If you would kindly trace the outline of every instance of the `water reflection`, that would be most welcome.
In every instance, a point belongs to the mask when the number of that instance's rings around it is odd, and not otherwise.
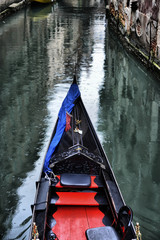
[[[92,64],[92,60],[97,56],[94,50],[94,45],[99,41],[94,34],[94,26],[97,24],[102,24],[103,37],[104,39],[104,15],[97,9],[95,13],[95,7],[100,6],[99,2],[90,5],[89,2],[84,4],[82,2],[80,8],[76,6],[73,8],[62,1],[45,8],[29,8],[18,13],[8,19],[0,25],[0,47],[2,45],[0,59],[0,99],[1,103],[0,108],[0,127],[1,131],[0,140],[0,163],[1,167],[0,180],[1,190],[0,201],[0,208],[1,214],[0,221],[1,225],[0,238],[9,239],[27,239],[28,230],[31,214],[30,205],[34,200],[35,186],[33,182],[38,179],[38,175],[48,140],[62,100],[72,80],[75,63],[78,62],[77,69],[77,74],[81,79],[81,69],[89,74]],[[85,87],[85,80],[81,86]]]
[[[127,204],[132,206],[135,214],[133,220],[140,221],[145,239],[159,239],[159,229],[158,222],[159,210],[158,206],[159,198],[158,188],[160,180],[158,172],[159,163],[158,159],[159,153],[158,143],[160,134],[159,105],[159,85],[137,62],[124,52],[123,48],[117,44],[118,40],[106,31],[105,37],[105,23],[104,2],[98,1],[61,1],[45,7],[37,8],[31,7],[12,16],[0,25],[0,44],[1,48],[0,61],[0,162],[1,169],[0,178],[1,193],[0,198],[1,223],[0,238],[4,236],[7,229],[12,229],[6,233],[5,239],[27,239],[27,230],[29,226],[31,213],[30,206],[34,200],[35,187],[33,183],[37,180],[51,131],[63,98],[69,88],[75,69],[75,65],[77,61],[77,72],[79,84],[83,99],[92,121],[97,130],[112,165]]]
[[[11,221],[19,198],[17,194],[17,189],[22,183],[28,171],[32,170],[34,162],[38,159],[37,151],[40,147],[42,143],[44,135],[45,123],[43,120],[47,114],[46,107],[46,98],[45,100],[46,91],[45,87],[48,73],[43,69],[46,69],[47,62],[45,60],[42,64],[38,64],[38,61],[41,61],[41,56],[42,52],[38,50],[40,43],[30,43],[29,38],[32,31],[29,31],[24,13],[16,14],[15,18],[9,18],[5,25],[1,26],[0,44],[1,48],[0,61],[0,103],[0,164],[1,168],[0,177],[1,188],[0,197],[0,213],[1,211],[0,220],[1,226],[0,233],[1,239],[7,229],[11,228]],[[43,60],[47,57],[44,51],[43,53]],[[37,64],[35,65],[34,60]]]
[[[159,173],[160,165],[159,158],[160,150],[159,146],[160,136],[160,84],[150,76],[146,69],[137,62],[126,53],[121,45],[117,43],[118,39],[111,33],[111,29],[107,35],[106,48],[105,81],[105,83],[100,93],[100,105],[101,103],[99,131],[103,131],[104,140],[103,144],[108,156],[127,204],[129,204],[134,209],[134,220],[140,222],[142,226],[143,239],[159,239],[160,235],[159,229],[160,213],[159,207],[160,197],[160,177]]]
[[[33,22],[36,21],[43,21],[43,20],[48,18],[53,12],[57,7],[57,3],[56,2],[53,4],[38,4],[34,2],[31,2],[32,6],[29,8],[28,12],[27,17],[31,18]]]

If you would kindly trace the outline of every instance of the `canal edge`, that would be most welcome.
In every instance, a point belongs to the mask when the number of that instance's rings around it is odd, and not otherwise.
[[[155,61],[151,59],[149,59],[149,56],[148,56],[141,50],[134,45],[125,34],[125,36],[118,30],[117,29],[116,24],[113,22],[110,16],[110,12],[109,7],[110,6],[106,5],[106,17],[107,17],[109,21],[108,22],[109,24],[112,28],[119,38],[119,39],[123,45],[129,52],[135,56],[141,61],[143,65],[145,65],[147,69],[151,71],[157,77],[159,77],[160,71],[160,64]],[[18,2],[15,2],[7,6],[2,8],[2,4],[0,4],[0,21],[4,21],[5,18],[19,10],[30,4],[30,0],[22,0]]]
[[[5,18],[21,9],[30,4],[30,0],[20,0],[22,1],[12,3],[12,4],[5,5],[5,7],[0,4],[0,21],[3,21]]]
[[[123,31],[123,26],[121,29],[120,24],[121,24],[120,17],[119,18],[120,13],[118,9],[118,12],[117,10],[118,18],[115,17],[113,13],[111,7],[112,1],[106,0],[106,17],[110,30],[115,34],[122,45],[126,50],[134,56],[145,66],[147,70],[160,80],[160,59],[159,59],[152,55],[151,51],[148,53],[144,51],[134,42],[130,41],[130,36],[128,36],[127,32]],[[110,1],[110,5],[109,3]]]
[[[132,43],[130,41],[128,37],[127,36],[123,36],[119,30],[117,32],[117,29],[115,25],[110,18],[109,20],[108,18],[108,25],[112,30],[114,33],[118,38],[118,39],[128,52],[137,58],[147,69],[150,72],[157,78],[160,80],[159,78],[160,74],[160,66],[156,62],[149,59],[149,55],[148,57],[143,51],[138,48]]]

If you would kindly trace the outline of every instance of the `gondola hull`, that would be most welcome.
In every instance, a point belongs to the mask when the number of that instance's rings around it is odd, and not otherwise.
[[[45,4],[51,3],[55,0],[31,0],[31,2],[35,2]]]
[[[126,239],[130,240],[136,238],[135,231],[132,222],[132,211],[125,203],[108,160],[91,122],[78,91],[70,112],[66,111],[66,106],[63,106],[70,101],[70,96],[64,100],[56,125],[52,134],[45,159],[43,168],[40,175],[40,179],[37,186],[35,202],[32,208],[33,212],[30,239],[38,236],[40,240],[49,239],[65,240],[78,239],[84,240],[113,239]],[[72,83],[71,88],[73,94],[78,88],[77,83]],[[65,124],[62,129],[61,123]],[[59,142],[57,144],[57,138],[59,138]],[[65,117],[64,123],[62,116]]]

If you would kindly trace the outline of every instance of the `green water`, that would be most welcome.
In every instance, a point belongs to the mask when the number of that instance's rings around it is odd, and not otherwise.
[[[0,221],[1,225],[0,234],[0,239],[27,239],[29,231],[31,212],[30,206],[34,201],[35,183],[38,179],[46,149],[60,106],[72,80],[76,62],[78,63],[77,70],[78,82],[84,103],[112,166],[124,198],[127,205],[131,206],[134,212],[134,222],[140,222],[143,240],[160,240],[159,226],[160,220],[159,204],[160,200],[160,176],[159,172],[160,166],[159,156],[160,126],[160,83],[136,60],[125,51],[118,39],[108,27],[105,17],[104,3],[100,1],[89,2],[83,1],[60,1],[51,5],[31,6],[7,18],[0,23],[0,165],[1,169],[0,176]]]

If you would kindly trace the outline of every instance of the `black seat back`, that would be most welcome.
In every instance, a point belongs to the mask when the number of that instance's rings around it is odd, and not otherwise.
[[[118,230],[121,232],[123,237],[121,238],[124,239],[125,239],[126,234],[128,230],[128,229],[131,225],[133,217],[133,213],[131,208],[127,206],[122,206],[119,211],[118,215],[118,219],[117,226]]]
[[[73,174],[64,173],[60,175],[62,176],[61,177],[60,181],[61,185],[66,187],[70,187],[85,188],[90,186],[91,184],[91,177],[89,175],[85,174]]]

